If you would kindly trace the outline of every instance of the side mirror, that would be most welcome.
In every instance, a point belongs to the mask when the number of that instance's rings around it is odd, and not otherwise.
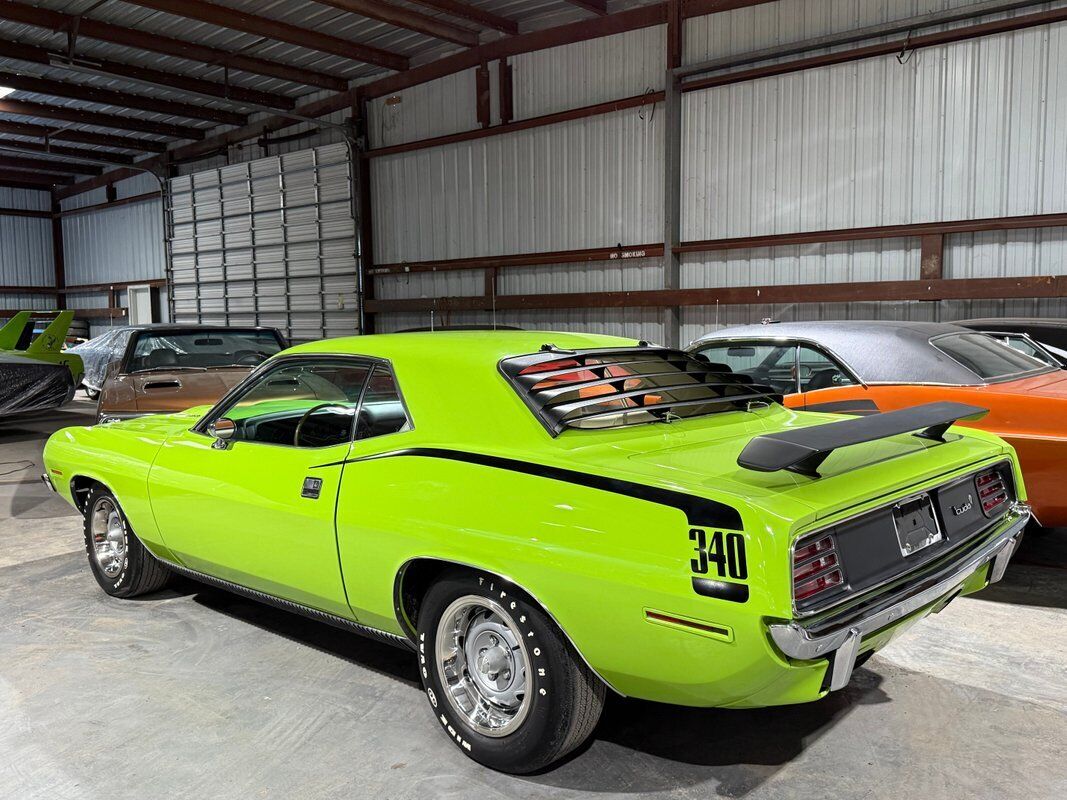
[[[233,420],[224,417],[216,420],[208,426],[207,433],[216,439],[213,445],[216,449],[226,449],[228,443],[235,435],[237,426]]]

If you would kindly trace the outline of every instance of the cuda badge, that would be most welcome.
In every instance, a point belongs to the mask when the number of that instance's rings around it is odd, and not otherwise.
[[[973,497],[969,494],[966,502],[959,505],[950,506],[955,516],[960,516],[971,510],[973,506]]]

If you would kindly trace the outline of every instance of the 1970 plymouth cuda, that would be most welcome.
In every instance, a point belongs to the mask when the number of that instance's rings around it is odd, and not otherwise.
[[[597,724],[606,692],[689,706],[754,707],[812,701],[847,684],[854,668],[912,622],[1001,577],[1029,516],[1014,451],[993,434],[949,428],[957,418],[982,413],[977,407],[945,402],[863,419],[789,411],[764,387],[731,378],[690,354],[618,338],[576,334],[505,331],[398,334],[323,341],[291,348],[268,361],[212,408],[58,431],[46,444],[46,481],[84,513],[88,561],[100,586],[113,597],[130,597],[160,588],[176,572],[414,650],[434,719],[461,750],[484,765],[516,773],[543,769],[580,745]]]

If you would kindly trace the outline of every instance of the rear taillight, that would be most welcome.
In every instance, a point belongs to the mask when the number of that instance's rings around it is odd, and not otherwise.
[[[844,577],[836,550],[836,546],[832,536],[826,535],[798,545],[793,552],[793,582],[794,598],[797,603],[813,598],[821,593],[843,585]]]
[[[998,469],[993,469],[976,475],[975,483],[983,513],[988,517],[994,516],[1008,504],[1010,498],[1007,485]]]

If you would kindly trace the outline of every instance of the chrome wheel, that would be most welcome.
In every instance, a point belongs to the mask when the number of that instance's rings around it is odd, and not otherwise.
[[[105,576],[112,579],[118,577],[122,570],[126,556],[126,540],[125,529],[121,515],[113,500],[108,497],[100,497],[91,510],[91,529],[93,554],[101,570]]]
[[[456,600],[446,609],[438,624],[436,638],[436,664],[449,704],[477,732],[490,737],[504,737],[519,727],[529,712],[531,699],[527,691],[528,656],[522,636],[506,611],[494,601],[474,595],[467,595]]]

